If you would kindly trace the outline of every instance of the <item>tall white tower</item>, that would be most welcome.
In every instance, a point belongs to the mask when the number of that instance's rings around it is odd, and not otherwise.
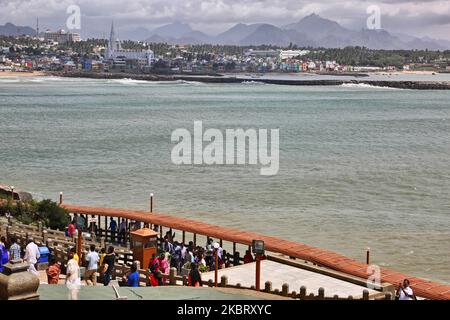
[[[114,24],[112,21],[110,35],[108,43],[107,58],[109,59],[113,58],[115,51],[118,50],[120,51],[122,49],[121,46],[120,40],[117,38],[116,37],[114,28]]]

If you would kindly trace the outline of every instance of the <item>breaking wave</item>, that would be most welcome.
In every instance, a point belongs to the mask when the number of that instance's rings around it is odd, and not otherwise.
[[[349,88],[372,89],[376,89],[395,90],[404,90],[400,88],[389,87],[381,86],[377,86],[365,83],[345,83],[339,86]]]

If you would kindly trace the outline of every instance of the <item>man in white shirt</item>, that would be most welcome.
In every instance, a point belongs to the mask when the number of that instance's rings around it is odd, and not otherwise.
[[[29,268],[28,271],[38,276],[39,274],[37,270],[37,264],[39,257],[40,259],[40,254],[38,246],[34,243],[34,241],[31,237],[28,241],[28,244],[25,249],[25,253],[24,260],[29,264]]]
[[[409,287],[410,283],[408,279],[404,279],[403,284],[400,283],[398,288],[397,291],[398,300],[416,300],[416,298],[411,287],[410,286]]]
[[[95,250],[95,245],[92,244],[90,247],[90,252],[86,255],[86,260],[88,263],[87,269],[85,275],[87,284],[89,285],[93,285],[95,286],[97,282],[97,277],[96,273],[98,269],[98,264],[100,259],[98,254]]]

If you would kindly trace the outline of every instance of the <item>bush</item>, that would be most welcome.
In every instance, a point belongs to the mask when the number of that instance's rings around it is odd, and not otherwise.
[[[6,199],[8,200],[4,200],[0,202],[0,215],[4,215],[8,212],[11,212],[11,214],[14,210],[11,198]]]
[[[68,211],[63,208],[59,207],[57,203],[47,199],[45,199],[39,202],[33,200],[25,202],[19,201],[13,203],[10,199],[7,201],[0,202],[0,214],[4,215],[8,212],[10,212],[14,218],[23,223],[28,224],[42,222],[43,226],[53,229],[64,230],[67,225],[69,224],[70,218]]]
[[[40,219],[46,227],[53,229],[64,230],[67,225],[68,225],[70,221],[70,217],[68,211],[61,207],[55,202],[48,199],[44,199],[38,203],[37,210],[40,216]]]
[[[17,218],[20,221],[26,224],[30,224],[34,222],[35,221],[40,221],[38,213],[37,215],[37,210],[38,204],[36,201],[32,200],[30,201],[24,202],[18,201],[15,206],[13,212],[12,210],[13,217]]]

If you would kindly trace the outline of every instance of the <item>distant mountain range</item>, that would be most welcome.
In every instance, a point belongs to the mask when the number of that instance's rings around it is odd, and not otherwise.
[[[439,50],[450,49],[450,41],[427,38],[420,38],[408,35],[392,34],[385,30],[370,30],[366,29],[356,30],[350,30],[331,20],[323,18],[316,14],[312,14],[296,22],[279,27],[269,24],[262,23],[258,24],[246,24],[240,23],[221,33],[216,36],[210,36],[200,31],[194,30],[187,24],[177,22],[160,27],[152,31],[146,41],[153,42],[166,42],[176,44],[200,44],[204,43],[238,45],[268,45],[287,46],[291,43],[301,47],[309,47],[341,48],[348,46],[362,46],[374,49],[422,49]]]
[[[36,31],[32,28],[27,26],[17,26],[11,23],[7,23],[4,25],[0,25],[0,35],[11,36],[15,36],[28,35],[32,36],[36,35]]]
[[[323,18],[316,14],[312,14],[295,23],[279,26],[264,23],[252,24],[246,24],[240,23],[215,36],[191,28],[189,24],[177,22],[159,27],[150,32],[142,27],[124,33],[129,39],[142,40],[149,42],[165,42],[173,44],[217,44],[240,45],[273,45],[285,47],[292,43],[300,47],[313,47],[340,48],[348,46],[362,46],[374,49],[418,49],[441,50],[450,49],[450,41],[434,39],[427,37],[421,38],[409,35],[391,33],[385,30],[370,30],[366,29],[352,30],[344,27],[335,21]],[[0,26],[0,35],[35,35],[35,30],[29,27],[16,26],[7,22],[4,26]]]

